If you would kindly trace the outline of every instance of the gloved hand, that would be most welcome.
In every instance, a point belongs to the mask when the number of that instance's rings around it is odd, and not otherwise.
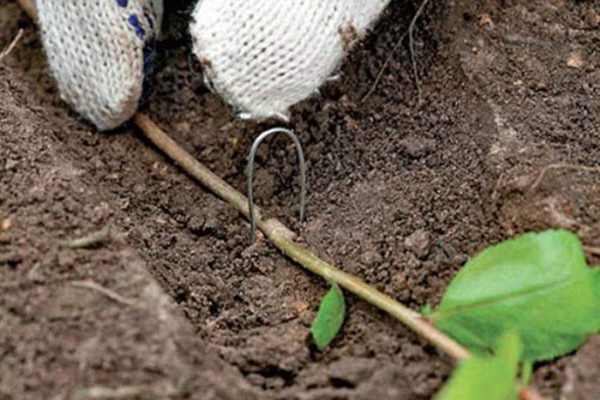
[[[191,30],[194,52],[202,64],[206,82],[244,117],[257,118],[277,117],[285,119],[290,106],[310,96],[333,74],[354,42],[361,38],[387,5],[388,0],[200,0],[192,13]],[[133,116],[142,97],[146,79],[152,72],[152,58],[162,19],[162,0],[36,0],[43,41],[51,71],[57,82],[62,98],[100,130],[115,128]]]

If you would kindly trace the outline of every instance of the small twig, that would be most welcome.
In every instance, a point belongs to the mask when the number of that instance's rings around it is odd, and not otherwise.
[[[496,184],[492,193],[492,197],[491,195],[492,200],[497,200],[499,192],[500,189],[503,183],[504,176],[504,172],[501,172],[496,182]]]
[[[600,247],[597,247],[583,246],[584,251],[589,254],[591,255],[598,256],[600,257]]]
[[[90,290],[95,291],[103,295],[109,299],[120,304],[132,307],[137,307],[137,302],[124,297],[115,292],[96,283],[90,280],[86,280],[82,281],[78,281],[70,282],[70,285],[75,287],[84,288]]]
[[[383,76],[384,73],[392,59],[395,53],[402,43],[408,34],[408,31],[405,31],[395,44],[391,50],[389,54],[385,60],[368,92],[364,96],[361,100],[361,104],[362,103],[366,102],[370,96],[374,93]]]
[[[73,249],[80,249],[87,248],[95,246],[100,245],[110,240],[111,236],[111,227],[108,223],[104,228],[87,236],[64,243],[64,246]]]
[[[570,164],[562,163],[552,164],[548,165],[542,169],[537,179],[531,186],[529,190],[530,192],[535,190],[540,184],[543,180],[545,176],[550,170],[555,169],[568,169],[579,170],[587,172],[600,172],[600,166],[594,167],[590,167],[579,165]]]
[[[158,387],[138,386],[127,386],[119,388],[111,388],[98,386],[80,390],[75,393],[75,399],[126,399],[143,397],[144,398],[163,399],[177,395],[177,392],[173,389],[169,387],[165,388]]]
[[[39,280],[28,279],[26,280],[16,280],[10,281],[0,282],[0,288],[4,291],[15,290],[24,291],[29,290],[37,286],[41,286],[42,285],[46,287],[53,285],[60,285],[65,284],[65,279]]]
[[[430,0],[423,0],[423,1],[418,9],[409,26],[408,32],[409,38],[409,46],[411,58],[411,62],[413,67],[414,77],[418,95],[418,99],[419,105],[421,102],[421,88],[416,57],[416,53],[414,47],[414,33],[417,22],[423,12],[429,1]]]
[[[374,81],[369,90],[361,100],[362,104],[373,94],[381,80],[385,71],[392,59],[394,54],[403,42],[407,35],[409,36],[409,46],[411,57],[411,62],[415,78],[415,82],[418,93],[419,104],[421,101],[420,82],[418,74],[417,66],[414,47],[414,32],[416,25],[416,23],[422,14],[429,0],[423,0],[412,20],[407,31],[405,31],[392,48],[388,56],[385,60]]]
[[[0,53],[0,62],[2,62],[4,58],[10,54],[14,49],[22,37],[24,33],[24,29],[19,29],[19,30],[16,36],[12,41],[7,48]]]
[[[306,212],[306,194],[307,190],[306,175],[306,164],[303,151],[302,146],[297,136],[290,130],[282,128],[274,128],[260,134],[253,144],[249,155],[247,169],[247,185],[248,207],[250,212],[249,217],[251,229],[250,236],[250,244],[254,243],[256,225],[254,208],[253,193],[253,169],[256,153],[262,141],[272,134],[281,133],[285,134],[293,141],[296,148],[300,166],[301,184],[300,211],[300,222],[304,221]]]

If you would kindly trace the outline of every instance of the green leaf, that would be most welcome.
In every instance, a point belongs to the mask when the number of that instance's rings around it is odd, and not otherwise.
[[[530,383],[533,376],[533,362],[529,361],[525,361],[521,366],[521,384],[524,386],[528,386]]]
[[[521,348],[518,336],[514,334],[506,334],[501,337],[495,356],[472,356],[461,363],[446,385],[433,400],[513,400],[516,396],[516,379]]]
[[[595,312],[600,297],[594,294],[592,271],[587,265],[580,241],[574,234],[563,230],[552,230],[537,234],[526,234],[487,249],[466,264],[457,275],[446,290],[439,307],[429,318],[440,329],[474,351],[487,352],[493,347],[502,332],[511,331],[518,333],[524,346],[523,359],[533,361],[550,359],[569,352],[577,348],[585,341],[586,335],[597,330],[599,323]]]
[[[327,347],[336,336],[341,328],[345,317],[345,302],[343,293],[337,283],[333,283],[332,287],[323,299],[320,305],[317,315],[312,324],[311,331],[313,337],[318,348],[322,351]]]
[[[421,314],[423,317],[427,317],[432,314],[433,310],[432,306],[430,303],[426,303],[421,312]]]
[[[597,267],[592,270],[593,284],[593,290],[595,294],[596,301],[595,304],[596,325],[594,333],[600,332],[600,267]]]

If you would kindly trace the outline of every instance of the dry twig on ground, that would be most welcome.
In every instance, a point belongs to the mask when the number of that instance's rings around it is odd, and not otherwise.
[[[95,291],[103,295],[109,299],[120,304],[132,307],[137,307],[138,304],[133,300],[124,297],[111,290],[100,285],[90,280],[85,280],[83,281],[78,281],[70,282],[70,285],[75,287],[82,288],[90,290]]]
[[[373,94],[381,80],[385,71],[392,60],[393,56],[408,34],[409,38],[409,46],[411,58],[411,62],[413,70],[416,88],[417,88],[419,104],[421,100],[420,82],[414,47],[414,31],[418,20],[422,14],[429,0],[423,0],[412,20],[407,31],[405,31],[392,48],[388,56],[385,60],[369,90],[361,100],[362,104]]]
[[[421,102],[421,88],[419,76],[418,68],[414,46],[414,33],[417,21],[422,14],[429,1],[430,0],[424,0],[418,9],[410,25],[408,30],[409,40],[409,45],[411,57],[411,61],[413,68],[414,77],[417,90],[419,105]]]
[[[111,227],[108,223],[104,228],[87,236],[64,243],[64,247],[65,246],[72,249],[80,249],[87,248],[103,244],[111,239]]]
[[[80,390],[76,393],[75,398],[83,400],[84,399],[113,399],[117,400],[132,399],[137,399],[141,398],[148,399],[166,399],[180,394],[169,385],[165,385],[165,387],[137,386],[128,386],[117,388],[111,388],[99,386],[91,387],[86,389]]]
[[[541,170],[538,177],[534,183],[530,187],[529,191],[534,191],[540,184],[543,180],[545,176],[550,170],[557,169],[567,169],[578,170],[586,172],[600,172],[600,166],[596,167],[590,167],[579,165],[570,164],[564,163],[557,163],[548,165]]]
[[[2,62],[4,58],[8,56],[14,49],[18,43],[21,39],[24,33],[23,29],[20,29],[15,37],[12,41],[7,47],[7,48],[0,53],[0,62]]]

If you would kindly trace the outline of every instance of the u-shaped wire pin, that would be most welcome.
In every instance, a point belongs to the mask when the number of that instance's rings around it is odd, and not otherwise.
[[[248,160],[247,171],[247,191],[250,226],[250,244],[254,243],[256,226],[255,215],[255,208],[253,198],[253,168],[256,152],[262,141],[273,134],[282,133],[288,136],[295,144],[300,165],[301,185],[300,214],[300,221],[305,221],[306,205],[306,195],[307,191],[306,178],[306,165],[302,146],[297,136],[290,130],[282,128],[274,128],[264,132],[259,135],[252,145]]]

